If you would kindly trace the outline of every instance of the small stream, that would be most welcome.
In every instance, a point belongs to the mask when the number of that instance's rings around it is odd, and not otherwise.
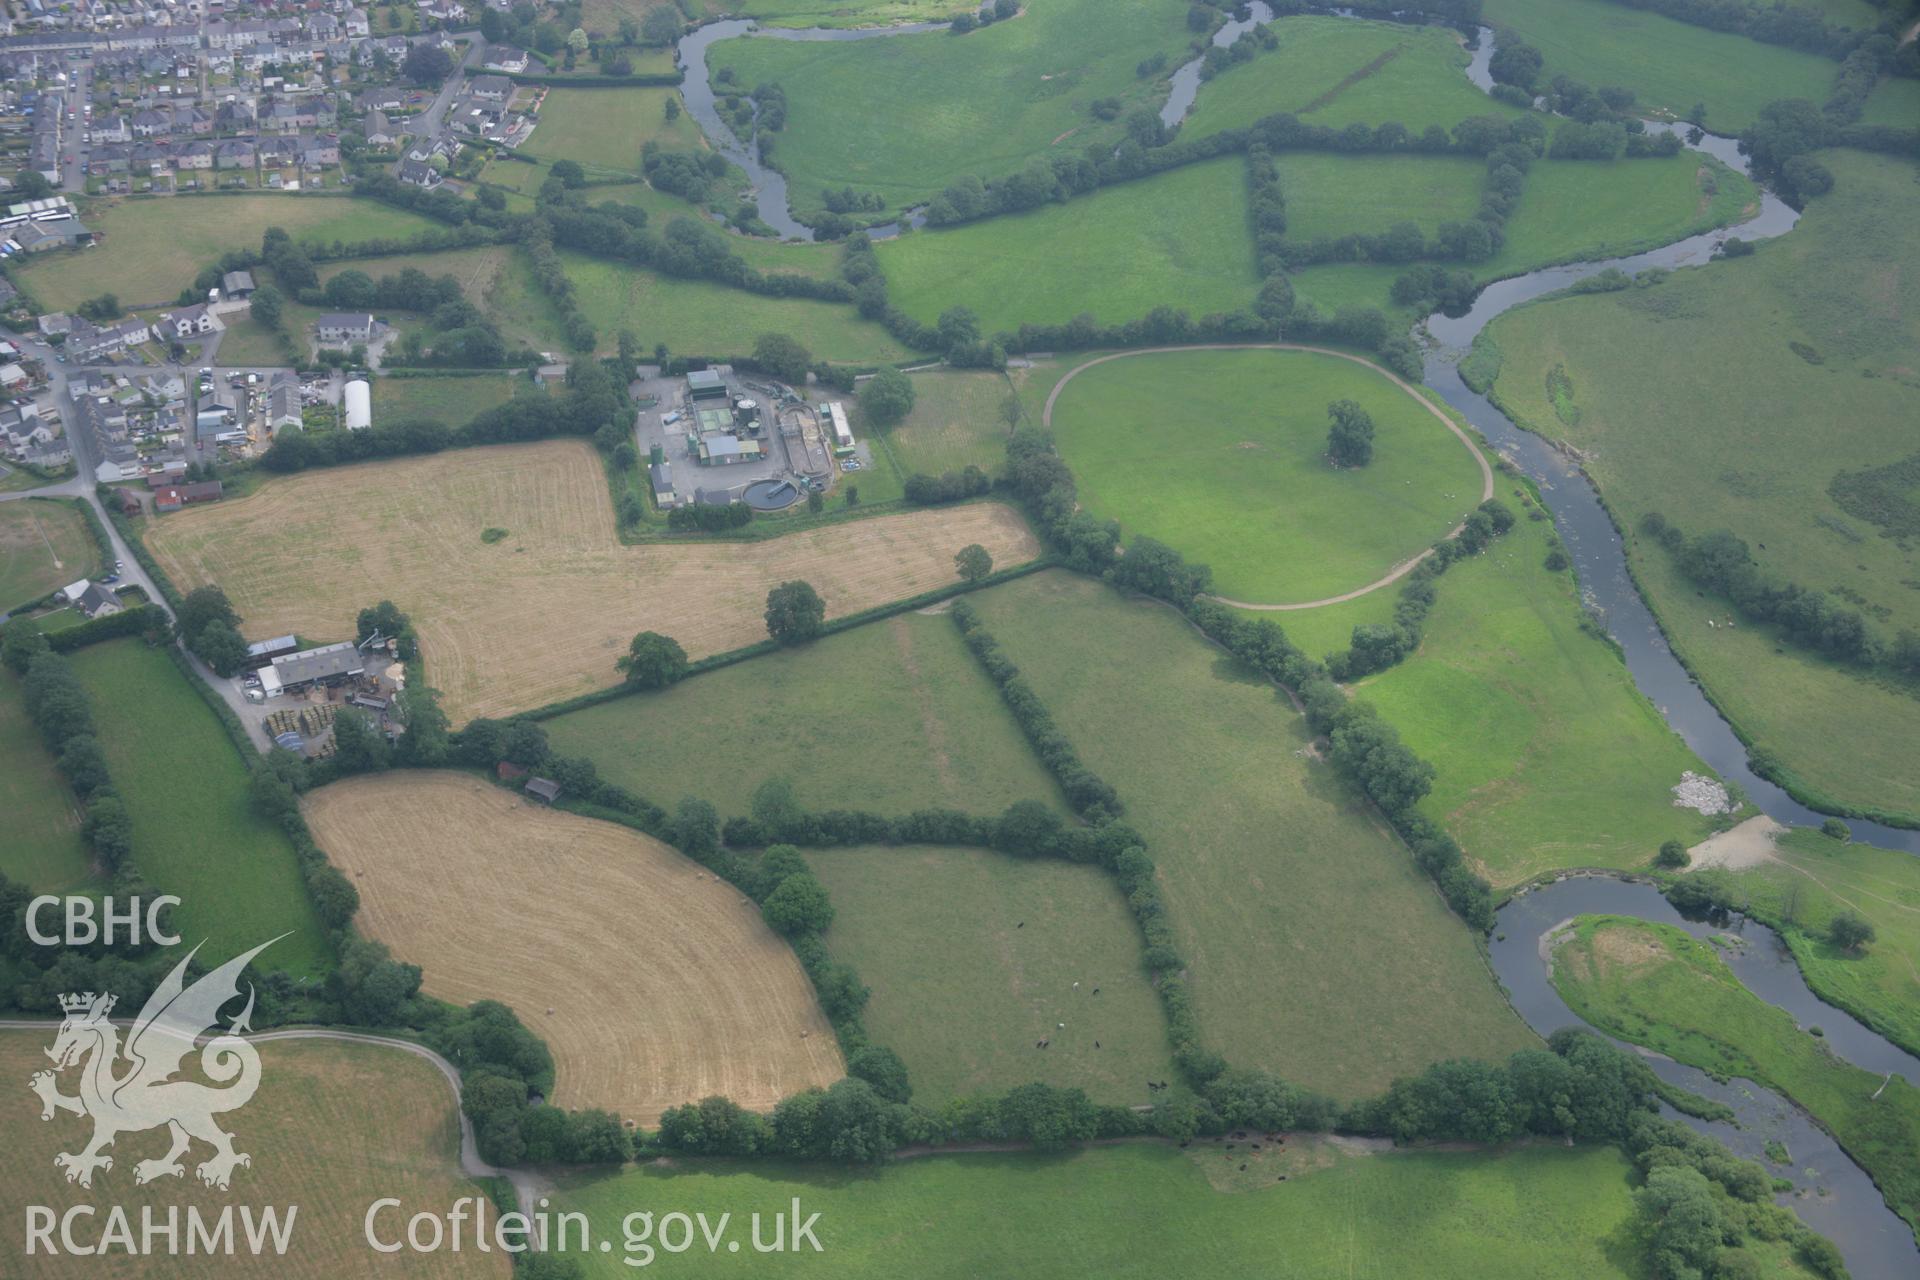
[[[1780,937],[1768,928],[1736,916],[1722,927],[1684,920],[1652,885],[1602,876],[1571,877],[1516,897],[1500,910],[1490,950],[1493,967],[1522,1018],[1543,1037],[1563,1027],[1584,1025],[1553,988],[1541,939],[1561,922],[1582,914],[1617,914],[1676,926],[1701,939],[1728,933],[1744,939],[1745,946],[1720,951],[1738,977],[1760,997],[1786,1010],[1803,1026],[1819,1026],[1838,1057],[1877,1074],[1893,1072],[1920,1086],[1920,1061],[1812,993]],[[1791,1179],[1796,1190],[1778,1201],[1790,1205],[1809,1226],[1837,1243],[1855,1280],[1895,1280],[1920,1274],[1920,1252],[1911,1229],[1889,1207],[1871,1180],[1808,1115],[1777,1094],[1743,1079],[1720,1084],[1700,1071],[1630,1045],[1621,1046],[1643,1057],[1661,1079],[1731,1107],[1737,1122],[1708,1122],[1672,1114],[1690,1126],[1713,1137],[1741,1156],[1763,1161],[1776,1176]],[[1792,1158],[1791,1169],[1767,1162],[1764,1149],[1769,1138],[1783,1142]]]

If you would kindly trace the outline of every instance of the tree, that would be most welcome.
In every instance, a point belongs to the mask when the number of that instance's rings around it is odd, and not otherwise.
[[[670,124],[677,120],[682,111],[677,97],[670,94],[665,101],[664,108],[664,114],[666,121]]]
[[[216,619],[209,622],[192,640],[192,649],[218,676],[229,677],[237,673],[246,660],[248,647],[243,636],[231,625]]]
[[[553,178],[560,180],[563,186],[569,189],[577,189],[585,186],[587,179],[583,166],[579,162],[569,159],[562,159],[554,162],[549,169],[549,175]]]
[[[847,1060],[847,1070],[849,1075],[866,1081],[880,1097],[890,1102],[903,1103],[910,1102],[912,1091],[905,1065],[894,1051],[883,1046],[869,1044],[855,1051]]]
[[[807,499],[807,507],[810,514],[818,514],[825,509],[826,502],[825,495],[817,489],[809,491]]]
[[[1675,869],[1687,866],[1689,862],[1686,848],[1680,840],[1669,839],[1661,845],[1655,859],[1655,865],[1664,868]]]
[[[589,50],[591,43],[588,36],[582,28],[576,27],[569,32],[566,38],[566,44],[569,50],[577,56],[584,54]]]
[[[415,686],[407,689],[400,699],[400,708],[406,728],[399,742],[399,756],[409,764],[432,767],[444,764],[450,753],[451,738],[449,717],[439,704],[439,692],[431,687]]]
[[[1672,1165],[1651,1169],[1644,1187],[1635,1194],[1635,1205],[1642,1222],[1655,1275],[1677,1278],[1709,1274],[1721,1245],[1724,1226],[1709,1180],[1695,1168]]]
[[[765,333],[756,340],[753,359],[762,369],[788,383],[803,383],[813,360],[810,351],[796,339],[784,334]]]
[[[990,554],[980,544],[972,544],[962,549],[954,558],[959,577],[969,582],[979,582],[991,573],[993,564]]]
[[[680,37],[684,26],[682,15],[674,5],[662,5],[649,10],[641,24],[642,39],[649,45],[665,45],[673,43]]]
[[[453,70],[451,55],[433,43],[422,42],[412,45],[402,62],[401,74],[416,85],[439,86]]]
[[[815,638],[822,632],[825,609],[824,602],[811,585],[805,581],[795,580],[779,584],[769,592],[764,616],[769,635],[783,645],[792,646],[802,644]]]
[[[1839,818],[1829,817],[1822,822],[1821,829],[1822,834],[1831,839],[1847,843],[1851,838],[1851,832],[1849,826]]]
[[[787,876],[768,896],[762,905],[763,915],[769,926],[782,935],[790,938],[826,930],[834,916],[834,910],[825,888],[810,871]]]
[[[35,621],[27,616],[10,620],[0,631],[0,662],[17,674],[25,675],[35,655],[49,651],[48,642]]]
[[[679,681],[687,673],[688,659],[683,647],[671,637],[652,631],[644,631],[633,637],[629,652],[617,661],[617,668],[625,673],[628,683],[640,688],[658,689]]]
[[[198,635],[210,621],[219,621],[236,628],[241,620],[221,588],[216,585],[208,585],[191,590],[182,601],[177,614],[177,622],[181,635],[190,637]]]
[[[1844,910],[1834,916],[1828,927],[1828,939],[1835,946],[1847,952],[1854,952],[1862,950],[1876,939],[1877,933],[1872,923],[1854,911]]]
[[[338,712],[334,720],[333,733],[335,748],[334,760],[342,772],[352,774],[384,770],[391,763],[391,750],[385,738],[366,713],[357,709],[347,708]]]
[[[1328,453],[1335,466],[1360,467],[1370,463],[1373,449],[1374,425],[1370,415],[1354,401],[1343,399],[1329,404],[1328,411],[1331,421],[1328,437]]]
[[[915,402],[915,390],[910,378],[896,368],[884,366],[861,390],[859,396],[860,405],[867,420],[877,426],[888,426],[898,422],[910,412]]]
[[[250,298],[250,314],[258,323],[271,330],[279,328],[282,320],[284,304],[284,297],[276,287],[265,285],[258,288]]]

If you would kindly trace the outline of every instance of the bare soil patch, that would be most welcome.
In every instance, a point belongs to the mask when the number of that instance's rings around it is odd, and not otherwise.
[[[317,840],[362,894],[361,927],[407,961],[423,965],[426,992],[455,1002],[500,999],[549,1044],[556,1062],[556,1105],[604,1107],[651,1127],[665,1108],[718,1093],[763,1111],[788,1094],[836,1080],[845,1072],[833,1033],[793,952],[741,893],[665,845],[620,826],[553,811],[464,774],[412,771],[339,782],[307,797],[303,805]]]
[[[1765,815],[1757,815],[1688,849],[1692,868],[1720,867],[1735,871],[1773,861],[1775,839],[1788,828]]]

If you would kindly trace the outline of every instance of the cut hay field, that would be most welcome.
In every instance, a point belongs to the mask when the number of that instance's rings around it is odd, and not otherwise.
[[[1580,916],[1552,954],[1552,983],[1576,1014],[1605,1033],[1642,1045],[1722,1078],[1739,1077],[1778,1090],[1807,1111],[1873,1179],[1889,1205],[1911,1225],[1920,1228],[1920,1090],[1896,1073],[1885,1078],[1841,1060],[1822,1038],[1797,1025],[1794,1016],[1754,995],[1722,960],[1712,942],[1693,938],[1679,928],[1618,916]]]
[[[1696,102],[1708,107],[1705,125],[1721,133],[1734,133],[1752,121],[1765,103],[1782,98],[1807,98],[1820,103],[1830,94],[1836,64],[1819,56],[1704,28],[1604,0],[1486,0],[1481,19],[1491,26],[1512,30],[1546,56],[1542,82],[1563,73],[1594,87],[1617,85],[1635,91],[1637,112],[1685,116]]]
[[[74,1206],[95,1206],[98,1216],[73,1219],[78,1243],[107,1228],[105,1201],[125,1209],[138,1237],[143,1207],[163,1226],[171,1209],[182,1211],[179,1256],[131,1257],[117,1247],[77,1264],[71,1257],[27,1256],[22,1213],[9,1213],[0,1232],[0,1246],[12,1260],[7,1274],[20,1280],[64,1280],[79,1275],[116,1280],[148,1280],[177,1275],[322,1280],[345,1276],[508,1278],[511,1258],[503,1253],[458,1252],[379,1254],[367,1244],[363,1224],[370,1203],[382,1197],[398,1197],[408,1208],[380,1218],[384,1239],[404,1233],[406,1215],[424,1208],[443,1213],[457,1198],[485,1194],[459,1167],[459,1112],[452,1086],[433,1063],[399,1048],[309,1039],[260,1041],[260,1089],[246,1107],[218,1118],[253,1164],[235,1171],[229,1193],[202,1186],[189,1163],[184,1177],[135,1185],[136,1161],[163,1156],[168,1144],[163,1128],[121,1136],[113,1146],[114,1168],[98,1174],[91,1192],[66,1184],[52,1163],[56,1152],[77,1150],[89,1128],[83,1119],[65,1115],[43,1124],[31,1099],[8,1109],[0,1134],[11,1154],[0,1177],[0,1193],[11,1206],[44,1205],[61,1215]],[[224,1207],[262,1208],[298,1206],[285,1256],[252,1257],[242,1245],[216,1262],[186,1261],[186,1206],[216,1220]],[[19,1082],[48,1065],[42,1051],[53,1039],[49,1031],[0,1030],[0,1070]],[[210,1148],[196,1142],[188,1161],[204,1160]],[[75,1092],[74,1071],[61,1078],[62,1092]],[[166,1249],[166,1237],[154,1237],[156,1250]],[[244,1236],[237,1210],[233,1233]]]
[[[601,462],[584,440],[556,440],[537,444],[477,448],[275,479],[240,500],[194,507],[145,526],[149,549],[181,590],[212,581],[226,589],[251,639],[292,632],[317,639],[344,635],[358,609],[386,597],[412,616],[431,676],[455,722],[525,710],[617,683],[616,659],[639,630],[672,634],[694,658],[761,641],[766,591],[781,581],[804,577],[823,595],[830,619],[955,582],[953,554],[978,542],[1005,568],[1033,559],[1040,547],[1016,512],[992,503],[873,517],[757,542],[619,543]],[[479,535],[492,526],[510,535],[489,545]]]
[[[1063,572],[1048,571],[973,596],[983,618],[1091,768],[1116,787],[1150,848],[1189,969],[1194,1000],[1206,1042],[1236,1064],[1270,1069],[1292,1082],[1346,1099],[1372,1095],[1398,1077],[1448,1057],[1499,1058],[1537,1041],[1508,1006],[1466,926],[1448,912],[1405,848],[1369,815],[1329,767],[1312,759],[1305,723],[1273,688],[1200,639],[1175,611]]]
[[[1549,524],[1523,519],[1481,556],[1454,565],[1437,583],[1439,600],[1429,617],[1420,650],[1402,664],[1360,682],[1360,692],[1438,772],[1421,810],[1445,826],[1498,889],[1562,867],[1644,868],[1667,838],[1691,844],[1711,832],[1710,819],[1674,804],[1671,790],[1685,770],[1710,773],[1633,684],[1631,675],[1611,645],[1586,629],[1574,575],[1542,567],[1551,542]],[[1311,612],[1277,618],[1299,643],[1297,623]],[[1510,482],[1500,495],[1519,511]]]
[[[856,436],[884,435],[886,447],[903,473],[941,474],[974,465],[996,476],[1005,470],[1005,449],[1010,430],[1004,414],[1013,391],[1005,374],[995,371],[932,369],[911,375],[916,403],[904,420],[886,429],[865,428],[855,400]]]
[[[1553,300],[1504,316],[1486,331],[1502,358],[1492,394],[1516,422],[1589,453],[1588,470],[1629,532],[1649,512],[1662,512],[1691,534],[1731,528],[1772,573],[1865,605],[1870,626],[1889,638],[1903,627],[1920,627],[1920,556],[1837,504],[1828,489],[1838,473],[1886,466],[1914,454],[1912,372],[1920,363],[1920,275],[1887,271],[1886,264],[1920,256],[1915,217],[1920,198],[1908,165],[1851,152],[1822,153],[1837,179],[1833,193],[1811,205],[1794,231],[1747,257],[1679,273],[1657,288]],[[1920,703],[1744,623],[1726,628],[1730,606],[1684,582],[1659,544],[1633,534],[1629,559],[1675,648],[1734,722],[1805,784],[1843,803],[1920,814],[1920,777],[1905,765],[1920,729]],[[1569,412],[1555,411],[1545,380],[1557,366],[1570,381]]]
[[[720,1093],[751,1109],[767,1110],[782,1096],[839,1079],[844,1070],[832,1029],[818,1010],[810,983],[789,946],[765,926],[752,902],[671,848],[625,827],[553,811],[471,775],[410,771],[343,781],[309,795],[302,803],[317,840],[361,892],[360,927],[403,960],[423,965],[425,992],[460,1003],[490,998],[507,1004],[549,1045],[556,1063],[555,1104],[606,1108],[651,1127],[665,1108]]]
[[[11,671],[0,672],[0,811],[6,815],[7,838],[0,842],[0,874],[38,893],[57,893],[89,884],[92,856],[80,836],[80,808],[23,705],[20,683]]]
[[[254,810],[247,766],[206,703],[165,653],[128,637],[90,646],[68,658],[88,692],[99,737],[115,784],[131,816],[132,859],[148,883],[183,900],[171,913],[172,926],[189,946],[205,939],[208,953],[235,954],[281,933],[290,933],[261,957],[261,965],[300,977],[323,974],[332,964],[327,932],[312,907],[291,842],[280,827]]]
[[[833,958],[850,963],[873,992],[862,1018],[874,1041],[897,1051],[907,1066],[916,1101],[936,1106],[951,1098],[1000,1092],[1036,1080],[1062,1087],[1081,1087],[1100,1104],[1141,1105],[1156,1100],[1147,1082],[1175,1079],[1165,1019],[1142,965],[1139,932],[1116,885],[1097,867],[1018,859],[970,848],[881,847],[808,851],[809,861],[831,894],[837,914],[824,939]]]
[[[200,270],[234,247],[257,250],[267,227],[281,226],[298,242],[351,242],[410,234],[436,226],[424,217],[366,200],[339,197],[264,194],[121,201],[86,219],[102,243],[77,253],[63,251],[46,254],[19,268],[21,282],[47,309],[70,310],[85,300],[111,291],[126,305],[170,305]]]
[[[1520,112],[1489,97],[1467,79],[1465,72],[1470,56],[1451,29],[1302,15],[1283,17],[1269,24],[1281,46],[1205,80],[1182,128],[1184,134],[1197,137],[1247,125],[1277,112],[1291,112],[1310,122],[1335,128],[1356,122],[1374,125],[1397,120],[1416,135],[1434,123],[1448,129],[1473,115],[1514,116]]]
[[[1303,351],[1197,350],[1149,353],[1083,368],[1059,389],[1050,424],[1059,448],[1079,481],[1081,504],[1096,515],[1118,519],[1129,533],[1152,536],[1213,569],[1215,590],[1225,597],[1257,603],[1297,603],[1335,595],[1367,585],[1446,534],[1483,496],[1482,463],[1445,422],[1379,370],[1341,356]],[[1354,399],[1373,416],[1377,431],[1373,461],[1364,468],[1334,469],[1325,458],[1329,402]],[[1059,362],[1069,372],[1081,363],[1071,356]]]
[[[1240,157],[1224,157],[1094,192],[1062,204],[946,229],[926,229],[875,244],[894,304],[927,324],[952,305],[973,308],[985,333],[1017,329],[1021,323],[1063,323],[1086,311],[1112,325],[1140,317],[1160,305],[1183,307],[1195,315],[1249,307],[1259,286],[1248,223],[1245,166]]]
[[[665,103],[679,97],[677,88],[622,87],[618,88],[555,88],[548,92],[540,108],[537,126],[522,151],[547,162],[567,158],[582,163],[591,176],[597,171],[640,172],[642,147],[651,140],[670,150],[692,150],[704,147],[699,126],[684,111],[671,123],[665,117]]]
[[[878,193],[894,208],[924,201],[966,173],[989,179],[1013,172],[1057,146],[1083,147],[1120,138],[1120,126],[1095,119],[1089,108],[1094,100],[1118,96],[1124,108],[1159,107],[1165,98],[1164,79],[1137,77],[1135,65],[1159,52],[1177,65],[1189,40],[1185,7],[1176,0],[1029,0],[1022,15],[958,38],[944,31],[851,42],[797,42],[748,37],[717,42],[706,55],[715,74],[730,68],[744,87],[777,80],[786,92],[789,108],[785,129],[774,138],[777,160],[787,174],[799,210],[819,209],[821,188],[851,186]]]
[[[670,688],[587,707],[544,722],[556,751],[590,757],[605,777],[669,807],[688,794],[712,803],[725,815],[745,815],[755,789],[768,778],[785,778],[808,809],[844,808],[891,814],[936,807],[995,814],[1019,799],[1056,799],[1055,785],[1028,748],[995,690],[962,645],[957,630],[946,616],[915,613],[897,616],[688,679]]]
[[[434,419],[451,426],[461,426],[483,411],[508,402],[518,391],[529,388],[527,381],[504,374],[478,374],[469,376],[399,378],[382,376],[372,382],[372,407],[377,421],[392,422],[414,419]]]
[[[0,504],[0,615],[81,578],[93,575],[100,567],[99,550],[82,514],[64,501],[21,499]]]
[[[1411,221],[1431,238],[1441,222],[1472,218],[1479,206],[1485,171],[1485,163],[1475,157],[1408,154],[1349,155],[1336,153],[1296,152],[1276,157],[1286,203],[1288,240],[1305,241],[1354,234],[1379,234],[1401,221]]]
[[[1184,1152],[1162,1144],[1132,1143],[1056,1155],[978,1154],[904,1160],[859,1173],[780,1164],[683,1159],[564,1180],[556,1204],[588,1213],[598,1233],[617,1235],[621,1217],[636,1205],[673,1205],[690,1213],[732,1211],[736,1225],[753,1210],[768,1218],[797,1196],[807,1212],[820,1211],[821,1254],[782,1255],[782,1268],[798,1275],[874,1280],[909,1275],[936,1280],[970,1280],[982,1276],[1097,1276],[1136,1280],[1200,1274],[1294,1280],[1334,1276],[1471,1276],[1489,1280],[1621,1280],[1641,1274],[1632,1252],[1620,1243],[1631,1221],[1632,1167],[1613,1148],[1529,1146],[1493,1151],[1353,1153],[1362,1145],[1290,1138],[1284,1159],[1203,1142]],[[738,1276],[739,1263],[698,1248],[672,1258],[677,1271],[696,1276]],[[616,1252],[580,1255],[589,1280],[631,1275]],[[1242,1162],[1266,1172],[1257,1185],[1232,1167]],[[1796,1273],[1769,1257],[1768,1275]]]

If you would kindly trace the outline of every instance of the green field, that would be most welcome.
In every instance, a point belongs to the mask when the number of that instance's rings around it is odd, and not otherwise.
[[[970,8],[967,4],[949,0],[746,0],[736,6],[724,6],[728,11],[759,19],[764,25],[783,27],[852,27],[946,20]]]
[[[593,758],[602,774],[670,808],[684,794],[706,799],[727,815],[746,813],[754,790],[769,777],[785,777],[808,809],[850,808],[892,815],[930,806],[994,814],[1019,799],[1053,799],[1055,789],[946,616],[908,614],[852,629],[800,649],[782,651],[698,676],[658,693],[644,693],[565,714],[545,723],[556,750]]]
[[[795,42],[749,37],[719,42],[707,54],[715,74],[731,67],[741,87],[779,81],[790,105],[785,130],[776,136],[775,160],[787,174],[798,210],[821,209],[820,190],[848,186],[879,193],[894,208],[924,201],[961,176],[1001,177],[1055,146],[1083,147],[1119,139],[1119,125],[1098,121],[1088,109],[1094,100],[1119,96],[1126,107],[1158,107],[1165,97],[1164,81],[1137,78],[1135,65],[1158,52],[1177,64],[1187,43],[1186,6],[1175,0],[1030,0],[1021,17],[957,38],[944,31],[851,42]]]
[[[1005,375],[999,372],[937,369],[912,374],[916,402],[908,416],[885,432],[886,447],[903,472],[937,475],[972,465],[997,475],[1004,469],[1008,424],[1003,414],[1012,391]],[[856,424],[857,436],[871,434]]]
[[[1300,242],[1352,234],[1379,234],[1401,221],[1412,221],[1431,237],[1442,221],[1470,219],[1479,207],[1485,164],[1474,157],[1407,154],[1346,155],[1335,153],[1300,152],[1281,155],[1277,161],[1287,208],[1287,237]]]
[[[173,926],[190,945],[206,938],[210,955],[232,955],[282,933],[290,933],[262,956],[263,964],[300,976],[316,975],[330,965],[326,933],[312,907],[290,842],[280,828],[253,810],[247,769],[208,706],[164,653],[129,638],[95,645],[75,653],[70,660],[88,690],[115,785],[131,814],[133,857],[144,878],[156,888],[183,899],[172,915]]]
[[[49,310],[71,310],[85,299],[114,292],[124,305],[170,305],[201,269],[215,262],[227,249],[258,249],[266,228],[282,227],[298,242],[350,242],[409,235],[436,226],[426,218],[367,200],[333,197],[262,194],[121,201],[85,219],[101,243],[76,253],[64,251],[45,254],[18,268],[19,278]]]
[[[1487,1280],[1584,1280],[1642,1275],[1630,1233],[1632,1168],[1613,1148],[1527,1146],[1496,1152],[1395,1152],[1355,1157],[1316,1139],[1296,1140],[1266,1168],[1293,1170],[1283,1185],[1276,1174],[1235,1184],[1238,1163],[1261,1165],[1263,1155],[1198,1143],[1192,1152],[1141,1142],[1053,1156],[986,1154],[907,1159],[872,1172],[684,1159],[564,1180],[556,1207],[584,1211],[615,1251],[581,1257],[590,1278],[630,1275],[621,1260],[620,1218],[638,1206],[733,1214],[736,1232],[754,1210],[769,1218],[797,1197],[807,1213],[818,1211],[822,1252],[781,1255],[781,1273],[849,1278],[1097,1275],[1122,1280],[1204,1275],[1300,1280],[1333,1276],[1471,1276]],[[700,1246],[670,1258],[677,1274],[739,1275],[739,1262]]]
[[[1860,123],[1911,129],[1920,118],[1920,82],[1910,78],[1887,76],[1881,79],[1869,97]]]
[[[10,671],[0,672],[0,811],[6,814],[7,836],[0,844],[0,874],[39,893],[60,893],[87,885],[91,878],[91,855],[79,833],[80,808],[23,706],[19,681]]]
[[[1523,519],[1483,555],[1453,566],[1437,585],[1439,595],[1418,652],[1402,664],[1361,682],[1361,691],[1439,773],[1422,810],[1445,826],[1498,888],[1564,867],[1645,867],[1666,838],[1693,844],[1711,831],[1710,819],[1675,805],[1670,790],[1687,770],[1709,773],[1640,692],[1613,647],[1581,626],[1584,617],[1574,576],[1542,567],[1550,542],[1550,525]],[[1311,613],[1278,615],[1296,643],[1304,641],[1297,623]],[[1510,485],[1500,495],[1518,510]]]
[[[1051,423],[1059,449],[1078,478],[1081,503],[1097,515],[1119,519],[1128,532],[1153,536],[1214,569],[1215,589],[1223,596],[1258,603],[1303,602],[1359,588],[1439,539],[1482,498],[1481,470],[1468,449],[1433,415],[1379,372],[1341,357],[1290,351],[1198,351],[1144,355],[1110,362],[1080,372],[1060,393]],[[1336,469],[1325,459],[1329,402],[1354,399],[1372,415],[1377,429],[1373,462],[1363,468]]]
[[[1708,942],[1697,940],[1677,928],[1624,917],[1584,916],[1574,921],[1574,936],[1560,945],[1553,958],[1553,984],[1576,1014],[1604,1032],[1645,1046],[1723,1078],[1740,1077],[1780,1091],[1809,1112],[1872,1177],[1893,1210],[1920,1229],[1920,1091],[1898,1074],[1885,1078],[1842,1061],[1819,1037],[1799,1027],[1790,1013],[1766,1003],[1743,985]]]
[[[1920,1053],[1920,926],[1920,860],[1909,854],[1837,841],[1811,830],[1794,830],[1777,839],[1770,859],[1734,872],[1697,873],[1728,882],[1735,903],[1780,928],[1811,987],[1824,1000],[1844,1008],[1911,1052]],[[1845,953],[1827,942],[1824,935],[1835,914],[1850,909],[1873,923],[1878,937],[1864,953]]]
[[[448,377],[376,378],[372,385],[372,402],[376,420],[389,422],[413,419],[434,419],[451,426],[463,425],[484,410],[506,403],[521,389],[533,389],[527,381],[503,373]]]
[[[65,501],[26,499],[0,503],[0,615],[96,572],[100,566],[100,553],[82,513]]]
[[[460,282],[466,299],[484,311],[494,321],[510,347],[524,346],[537,350],[561,350],[564,341],[544,297],[529,298],[524,259],[515,246],[499,245],[437,252],[339,261],[317,267],[323,283],[343,270],[359,270],[376,279],[412,268],[434,277],[451,274]],[[222,343],[221,358],[226,361],[232,333]]]
[[[1836,64],[1820,56],[1717,32],[1604,0],[1486,0],[1481,20],[1497,28],[1513,30],[1546,55],[1542,83],[1563,73],[1594,87],[1621,86],[1635,91],[1638,112],[1687,115],[1696,102],[1708,106],[1705,124],[1721,133],[1733,133],[1754,119],[1762,106],[1779,98],[1807,98],[1820,103],[1830,94]]]
[[[915,232],[875,245],[895,305],[928,324],[951,305],[972,307],[986,332],[1015,329],[1022,323],[1063,323],[1086,311],[1110,325],[1138,318],[1160,305],[1184,308],[1195,316],[1250,307],[1259,284],[1247,216],[1245,164],[1239,157],[1222,157],[1028,212],[947,229]]]
[[[1157,996],[1142,966],[1140,933],[1112,879],[1100,869],[1060,862],[1022,860],[976,849],[884,847],[810,851],[807,856],[831,894],[836,914],[825,940],[833,957],[851,964],[873,992],[862,1018],[872,1039],[902,1055],[918,1101],[934,1107],[953,1097],[1000,1092],[1034,1080],[1084,1089],[1096,1102],[1134,1106],[1155,1100],[1146,1083],[1175,1078],[1166,1027]]]
[[[674,88],[619,87],[613,88],[550,89],[541,105],[535,130],[522,149],[526,154],[545,161],[573,159],[588,169],[590,176],[597,171],[639,173],[642,147],[651,140],[670,150],[702,149],[701,129],[684,111],[671,124],[665,118],[665,103],[680,96]]]
[[[1346,1099],[1372,1095],[1395,1078],[1447,1057],[1499,1058],[1536,1041],[1503,998],[1467,928],[1448,912],[1405,848],[1369,816],[1331,769],[1309,757],[1306,724],[1267,682],[1252,676],[1198,637],[1178,613],[1064,572],[1046,572],[975,595],[982,617],[1093,770],[1118,789],[1131,823],[1146,837],[1189,968],[1194,1001],[1207,1043],[1237,1065],[1269,1068],[1290,1081]]]
[[[1513,116],[1520,111],[1491,99],[1464,75],[1470,56],[1453,30],[1316,16],[1288,16],[1269,24],[1281,45],[1204,82],[1182,130],[1196,137],[1247,125],[1277,112],[1291,112],[1311,123],[1335,128],[1357,121],[1371,125],[1397,120],[1417,135],[1432,123],[1448,128],[1476,115]]]
[[[1920,193],[1908,164],[1841,151],[1823,156],[1838,178],[1833,194],[1813,204],[1793,232],[1744,258],[1683,272],[1655,288],[1545,302],[1505,316],[1487,330],[1503,359],[1493,395],[1517,422],[1589,452],[1588,470],[1628,531],[1648,512],[1662,512],[1692,534],[1732,528],[1774,574],[1865,603],[1870,625],[1887,635],[1920,624],[1920,559],[1834,503],[1827,486],[1838,472],[1886,465],[1913,453],[1911,384],[1920,353],[1920,276],[1885,269],[1920,254]],[[1920,814],[1920,777],[1907,765],[1920,728],[1920,702],[1778,641],[1764,627],[1728,626],[1730,605],[1697,593],[1656,543],[1630,537],[1630,561],[1676,649],[1735,723],[1809,786],[1845,803]],[[1570,423],[1547,397],[1546,375],[1557,366],[1571,379]]]

